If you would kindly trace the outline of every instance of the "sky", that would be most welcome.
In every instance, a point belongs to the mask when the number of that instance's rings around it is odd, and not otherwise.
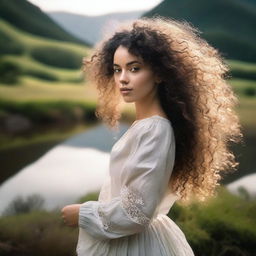
[[[97,15],[101,15],[116,12],[123,12],[145,10],[150,10],[164,0],[125,0],[127,1],[121,0],[64,0],[66,1],[60,0],[30,0],[28,1],[39,7],[44,11],[48,12],[51,11],[63,11],[70,12],[78,14],[93,16]]]

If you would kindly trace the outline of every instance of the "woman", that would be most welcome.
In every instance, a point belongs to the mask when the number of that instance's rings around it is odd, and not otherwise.
[[[225,79],[228,68],[223,62],[219,52],[198,36],[198,31],[186,23],[156,16],[152,18],[142,18],[123,26],[112,35],[97,46],[90,60],[84,62],[84,70],[91,82],[97,85],[99,92],[99,103],[96,115],[111,127],[116,127],[120,114],[119,104],[121,99],[128,103],[135,103],[136,119],[126,133],[115,143],[110,154],[109,177],[102,186],[98,201],[89,201],[84,203],[65,206],[62,210],[63,218],[67,225],[80,227],[77,251],[78,256],[99,255],[120,255],[145,256],[156,255],[189,256],[194,254],[182,231],[167,215],[174,202],[178,199],[183,203],[193,198],[202,200],[214,194],[215,188],[221,177],[219,173],[238,166],[234,156],[227,146],[228,141],[239,141],[242,137],[238,118],[233,109],[237,99]]]

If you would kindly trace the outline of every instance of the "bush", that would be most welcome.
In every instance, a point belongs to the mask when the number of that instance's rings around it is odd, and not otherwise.
[[[0,83],[3,83],[11,85],[17,83],[19,79],[19,77],[22,73],[20,67],[13,63],[8,61],[1,61],[0,64]]]
[[[71,256],[75,255],[75,251],[78,234],[78,230],[65,226],[61,218],[61,214],[58,212],[35,211],[25,214],[20,214],[16,216],[7,216],[0,218],[0,255],[7,256],[15,255],[26,256],[34,255],[41,256],[62,256],[64,255]]]
[[[71,69],[76,69],[80,68],[82,64],[82,60],[83,56],[81,56],[73,52],[69,51],[68,50],[55,47],[39,47],[32,49],[31,54],[31,55],[34,59],[47,65],[53,66],[55,67]]]
[[[16,114],[20,114],[26,117],[30,120],[35,124],[48,124],[64,122],[68,122],[95,121],[96,119],[95,114],[95,110],[96,106],[88,103],[80,102],[55,101],[48,101],[38,102],[34,101],[28,102],[17,102],[4,100],[0,100],[0,111],[4,111],[5,113]]]
[[[44,202],[44,199],[39,195],[36,194],[29,196],[25,199],[24,200],[21,196],[17,196],[8,206],[3,213],[4,216],[11,215],[15,215],[23,213],[28,213],[35,210],[42,210]]]
[[[69,256],[74,256],[76,248],[78,236],[78,229],[68,227],[62,222],[60,210],[56,210],[49,213],[38,208],[23,214],[19,211],[19,215],[13,216],[5,216],[0,219],[0,255],[6,256],[17,255],[60,256],[66,255]],[[79,201],[83,202],[91,200],[97,200],[98,196],[98,192],[93,192],[82,197]],[[31,201],[29,198],[37,198],[34,196],[28,197],[27,202]],[[11,205],[17,205],[17,200],[14,200],[15,203],[11,203]],[[35,205],[33,202],[28,205]],[[41,202],[36,200],[31,200],[33,201]],[[42,205],[40,202],[40,208]]]
[[[251,256],[255,255],[256,231],[256,222],[255,218],[256,214],[256,200],[245,200],[241,197],[235,196],[229,193],[225,188],[221,188],[218,193],[218,197],[210,199],[206,204],[192,203],[189,207],[185,207],[178,204],[175,204],[168,215],[178,224],[184,232],[190,244],[196,255],[223,256]]]
[[[256,88],[252,87],[248,87],[244,89],[244,94],[247,96],[255,96],[256,94]]]
[[[24,71],[24,74],[28,75],[41,79],[49,81],[58,81],[59,79],[55,76],[52,74],[45,72],[37,70],[26,70],[28,71]]]
[[[11,37],[3,31],[1,29],[0,31],[0,55],[9,54],[21,55],[22,54],[24,50],[24,46],[20,43],[22,42],[16,41],[18,40]]]
[[[232,69],[231,71],[232,77],[240,78],[245,79],[252,80],[256,80],[256,73],[253,69],[253,71],[240,69],[235,68],[237,69]]]
[[[195,202],[186,207],[179,204],[174,205],[168,215],[173,219],[185,234],[188,241],[196,255],[205,256],[255,256],[256,230],[256,201],[250,200],[244,200],[237,196],[230,194],[225,188],[221,188],[218,193],[218,197],[214,198],[203,204],[200,204]],[[62,223],[60,210],[52,212],[35,211],[15,216],[7,216],[0,218],[0,255],[28,255],[49,256],[54,255],[58,256],[67,255],[75,255],[75,250],[78,234],[78,230],[67,227]],[[97,200],[98,196],[98,192],[91,192],[79,200],[80,203],[92,200]]]

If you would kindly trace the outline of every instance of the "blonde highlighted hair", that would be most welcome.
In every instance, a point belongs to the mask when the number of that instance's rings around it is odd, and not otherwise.
[[[215,189],[221,178],[221,173],[236,169],[238,164],[233,154],[228,147],[228,142],[240,142],[243,137],[238,117],[234,110],[238,100],[227,81],[227,76],[229,69],[218,51],[199,36],[201,32],[188,23],[158,16],[151,18],[141,18],[131,22],[125,23],[111,35],[100,42],[94,50],[89,59],[84,59],[83,66],[87,79],[96,86],[99,92],[98,105],[96,115],[111,127],[116,127],[121,116],[120,109],[121,96],[113,78],[113,55],[119,45],[127,47],[130,53],[140,57],[151,66],[154,71],[162,80],[158,87],[158,95],[162,107],[172,124],[174,131],[176,143],[176,154],[175,163],[169,184],[172,190],[180,195],[183,203],[192,197],[202,200],[215,194]]]

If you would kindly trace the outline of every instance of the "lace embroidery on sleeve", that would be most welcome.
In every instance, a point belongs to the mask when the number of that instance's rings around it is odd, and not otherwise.
[[[150,220],[139,208],[138,206],[143,205],[144,205],[144,203],[143,198],[133,191],[126,186],[123,186],[120,193],[121,195],[121,205],[122,207],[130,218],[132,220],[137,223],[142,225],[146,225],[149,224]]]
[[[100,203],[99,207],[98,208],[98,213],[100,218],[103,225],[103,227],[106,231],[107,230],[111,229],[111,225],[110,221],[108,221],[106,216],[105,215],[103,210],[102,209],[103,203]]]

